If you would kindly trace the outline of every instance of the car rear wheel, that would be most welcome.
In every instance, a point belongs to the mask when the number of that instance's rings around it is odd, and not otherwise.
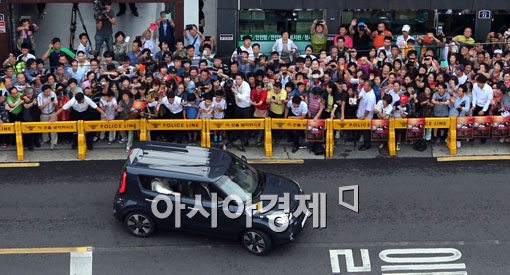
[[[264,255],[268,253],[271,249],[272,245],[272,241],[270,237],[264,232],[260,230],[254,229],[249,229],[243,233],[241,237],[241,241],[244,247],[250,252],[257,255]]]
[[[124,223],[129,232],[134,235],[138,237],[144,237],[142,238],[149,237],[153,233],[155,228],[154,223],[151,218],[147,215],[141,212],[133,212],[128,214],[125,218]]]

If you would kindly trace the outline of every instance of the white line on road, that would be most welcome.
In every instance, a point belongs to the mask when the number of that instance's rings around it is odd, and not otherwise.
[[[88,251],[90,252],[71,252],[70,255],[70,275],[92,275],[92,251]]]
[[[453,271],[448,272],[431,272],[421,273],[423,272],[417,273],[384,273],[381,275],[465,275],[469,274],[465,271]]]
[[[390,265],[392,266],[385,265],[381,266],[381,270],[382,272],[389,271],[399,271],[420,270],[438,270],[459,269],[466,269],[466,265],[463,263],[459,264],[428,264],[406,265]]]

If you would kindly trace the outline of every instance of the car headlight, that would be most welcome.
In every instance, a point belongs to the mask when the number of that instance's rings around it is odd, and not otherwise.
[[[273,221],[276,226],[280,227],[288,225],[290,221],[290,216],[291,214],[279,212],[280,213],[276,213],[268,215],[267,214],[267,218],[271,221]]]

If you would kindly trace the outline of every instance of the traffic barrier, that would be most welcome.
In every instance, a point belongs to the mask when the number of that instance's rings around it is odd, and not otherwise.
[[[271,128],[265,131],[278,130],[301,130],[305,131],[307,128],[307,119],[289,119],[273,118],[268,121],[271,124],[267,125]],[[272,157],[272,135],[270,139],[266,139],[266,157]]]
[[[16,134],[17,156],[20,161],[24,159],[24,155],[22,134],[55,132],[60,133],[69,132],[78,134],[78,159],[84,160],[87,151],[85,134],[89,132],[112,131],[139,131],[141,141],[148,140],[148,132],[153,131],[178,130],[183,131],[192,130],[201,132],[201,146],[210,148],[211,144],[210,136],[212,131],[235,130],[263,130],[265,135],[264,141],[266,157],[272,157],[272,130],[307,130],[307,119],[254,118],[252,119],[198,119],[194,120],[176,119],[149,119],[102,121],[72,121],[50,122],[26,122],[4,123],[0,126],[0,134]],[[326,131],[325,138],[326,142],[325,151],[325,157],[333,157],[334,145],[334,130],[371,130],[373,120],[348,119],[344,120],[334,119],[327,119],[325,125]],[[457,117],[448,117],[446,118],[425,118],[425,128],[432,129],[448,129],[447,146],[451,155],[457,155]],[[395,133],[396,129],[406,129],[408,125],[408,119],[389,119],[388,139],[389,155],[395,157],[396,153]],[[505,124],[500,123],[501,117],[489,117],[491,127],[498,128],[499,133],[506,130],[505,135],[510,136],[510,124],[505,119]],[[506,127],[503,131],[501,127]]]
[[[74,133],[78,131],[77,122],[75,121],[61,121],[57,122],[15,122],[20,124],[17,128],[15,125],[16,131],[16,140],[18,156],[18,160],[24,160],[24,148],[22,134],[48,133]]]
[[[329,127],[326,123],[327,134],[326,143],[326,157],[333,157],[334,151],[334,131],[336,130],[353,131],[372,130],[372,120],[348,119],[341,120],[339,119],[334,119],[329,122]],[[394,125],[390,119],[389,128],[389,138],[388,143],[390,149],[395,140],[394,131],[390,130]],[[391,156],[391,149],[390,154]]]
[[[177,130],[184,130],[201,131],[201,146],[207,147],[205,131],[206,132],[204,120],[200,119],[151,119],[146,121],[146,131],[150,131],[152,130],[156,131]]]
[[[205,124],[207,138],[206,139],[206,147],[211,147],[210,136],[210,131],[236,130],[262,130],[266,131],[266,118],[253,118],[251,119],[207,119]],[[267,147],[267,143],[265,141],[265,146],[266,156],[268,151]],[[265,140],[267,141],[267,136]]]
[[[451,155],[456,155],[457,151],[457,144],[456,146],[457,138],[456,121],[456,117],[447,117],[443,118],[425,118],[425,129],[448,129],[447,147],[448,147]],[[408,119],[395,119],[395,129],[407,129]]]
[[[116,120],[108,121],[104,120],[86,121],[81,121],[83,124],[82,133],[78,132],[78,154],[80,160],[84,160],[86,155],[87,150],[86,139],[86,134],[92,132],[115,131],[139,131],[140,129],[141,120]]]

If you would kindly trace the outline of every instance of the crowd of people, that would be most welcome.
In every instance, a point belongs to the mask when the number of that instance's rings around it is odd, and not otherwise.
[[[263,53],[259,44],[253,43],[250,36],[243,37],[243,42],[226,61],[216,54],[215,38],[205,37],[195,25],[186,26],[182,41],[176,38],[175,22],[165,13],[142,34],[131,41],[123,31],[113,33],[112,27],[117,22],[109,0],[102,0],[106,11],[96,17],[95,48],[91,47],[89,37],[84,33],[79,36],[79,43],[73,50],[63,47],[58,36],[53,39],[44,53],[35,53],[33,36],[38,27],[25,20],[20,21],[18,47],[3,64],[4,73],[0,88],[0,122],[134,119],[142,117],[153,119],[294,118],[323,119],[374,119],[428,117],[510,115],[510,30],[501,34],[490,33],[485,41],[474,41],[471,27],[466,27],[463,34],[450,37],[432,30],[421,36],[413,36],[410,26],[404,24],[397,38],[380,22],[372,31],[364,22],[353,20],[349,26],[340,26],[332,44],[328,40],[328,29],[325,21],[313,21],[310,45],[303,50],[297,48],[288,31],[283,31],[269,53]],[[263,143],[263,132],[229,132],[212,132],[212,143],[223,148],[240,140],[238,148],[242,150],[255,138],[257,146]],[[125,143],[128,150],[137,134],[131,131],[112,132],[88,134],[87,147],[92,150],[94,142]],[[46,142],[53,150],[61,138],[76,145],[76,137],[53,134],[25,135],[25,143],[30,151]],[[179,131],[157,131],[149,133],[152,140],[198,143],[199,133]],[[372,146],[368,132],[336,133],[336,138],[352,141],[364,140],[358,150],[368,150]],[[303,133],[299,131],[277,132],[273,135],[277,144],[282,138],[292,143],[293,153],[301,147]],[[444,142],[446,132],[427,130],[423,139],[432,142]],[[14,143],[13,137],[0,134],[0,143],[3,149]],[[397,151],[405,139],[398,135]]]

